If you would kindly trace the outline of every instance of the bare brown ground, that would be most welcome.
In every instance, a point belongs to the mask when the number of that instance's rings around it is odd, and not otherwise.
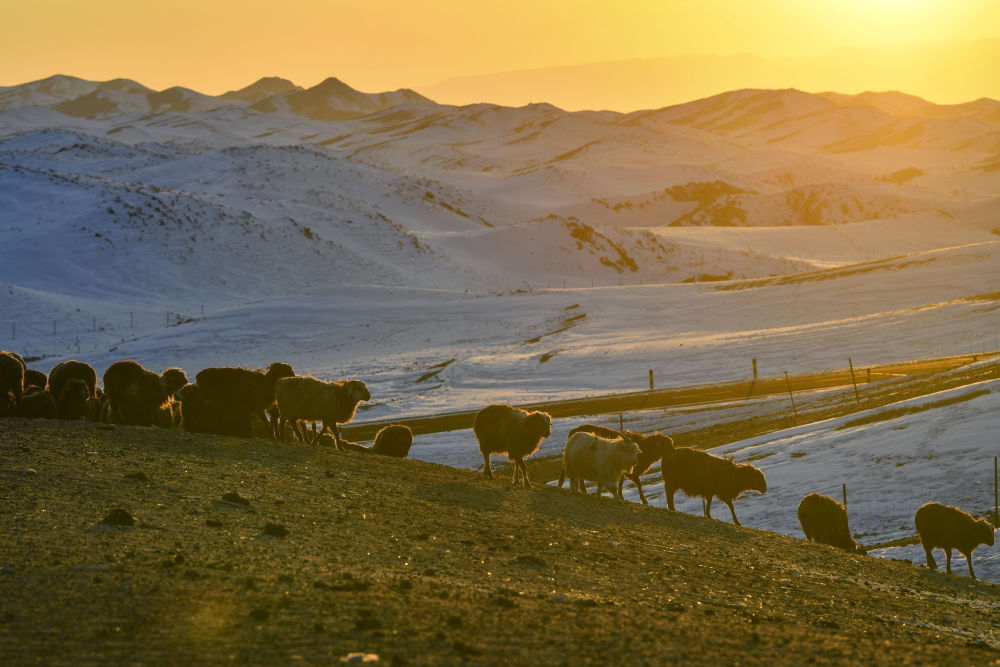
[[[901,563],[861,557],[796,539],[693,516],[549,488],[511,489],[505,482],[438,465],[351,452],[134,427],[10,419],[0,420],[0,664],[175,664],[335,662],[353,652],[373,653],[388,664],[736,664],[741,663],[1000,664],[1000,587]],[[728,423],[690,436],[702,443],[743,437],[790,418],[776,415],[764,422]],[[889,387],[897,395],[985,378],[981,369],[973,377],[935,376]],[[117,508],[135,518],[134,526],[109,526],[100,522]],[[767,502],[767,495],[739,502]]]

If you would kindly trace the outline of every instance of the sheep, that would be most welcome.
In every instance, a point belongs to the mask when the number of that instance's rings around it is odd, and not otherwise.
[[[126,360],[112,363],[104,374],[103,380],[108,403],[107,412],[109,421],[124,424],[151,426],[157,422],[159,410],[170,401],[174,392],[187,383],[187,378],[183,370],[176,368],[168,368],[160,375],[147,370],[134,360]]]
[[[85,416],[87,399],[91,398],[90,389],[85,380],[78,377],[70,377],[61,386],[61,391],[56,399],[58,419],[67,420],[77,420]]]
[[[484,459],[484,477],[491,479],[495,478],[490,462],[490,454],[505,454],[514,465],[513,485],[517,485],[519,477],[523,476],[524,487],[530,487],[524,459],[537,451],[543,439],[551,435],[551,416],[544,412],[529,412],[506,405],[494,404],[483,408],[476,415],[474,422],[474,432]]]
[[[571,436],[579,432],[588,432],[606,439],[614,439],[620,436],[627,436],[640,447],[640,453],[637,462],[632,471],[625,474],[619,482],[618,487],[618,496],[622,495],[623,485],[625,478],[631,480],[638,490],[641,502],[645,505],[649,504],[643,492],[641,478],[656,462],[664,459],[669,460],[674,457],[674,450],[673,439],[658,432],[649,435],[645,435],[628,430],[618,431],[602,426],[591,424],[586,424],[573,428],[569,434]],[[562,487],[562,479],[558,485]]]
[[[571,490],[587,493],[584,483],[585,478],[597,481],[597,494],[601,495],[602,487],[608,488],[619,501],[624,503],[620,485],[623,475],[632,471],[638,460],[641,450],[629,435],[624,434],[613,440],[607,439],[589,432],[578,432],[569,436],[563,451],[563,467],[559,482],[560,488],[564,477],[569,477]]]
[[[407,425],[393,424],[384,427],[378,431],[371,449],[373,453],[400,458],[406,458],[413,442],[413,432]]]
[[[24,379],[25,365],[17,354],[5,351],[0,351],[0,416],[15,416],[16,408],[24,389]]]
[[[703,499],[704,517],[711,518],[710,509],[713,497],[717,497],[729,507],[735,525],[741,525],[736,516],[732,501],[744,490],[753,490],[766,493],[765,477],[759,469],[749,464],[739,464],[703,451],[685,447],[677,447],[675,451],[675,458],[670,464],[661,466],[661,472],[663,479],[668,508],[674,510],[674,495],[678,489],[690,497],[699,496]]]
[[[800,503],[797,512],[799,521],[807,540],[840,548],[850,552],[864,554],[866,550],[853,539],[849,529],[847,512],[845,506],[833,498],[813,492],[804,497]]]
[[[27,418],[37,418],[54,419],[57,415],[57,406],[55,398],[47,391],[36,386],[30,388],[25,390],[17,406],[17,416]]]
[[[340,380],[333,382],[325,382],[312,377],[301,377],[297,376],[278,379],[275,384],[275,391],[281,424],[291,422],[294,433],[305,442],[305,435],[298,422],[302,420],[310,420],[314,422],[312,444],[318,444],[320,434],[316,432],[315,420],[323,420],[323,432],[330,430],[333,436],[337,450],[343,450],[338,424],[349,422],[353,417],[360,402],[370,400],[371,396],[366,384],[362,381],[354,379]],[[287,433],[282,429],[282,440],[287,444]]]
[[[994,527],[985,519],[977,519],[965,511],[952,506],[947,506],[931,501],[921,506],[915,513],[915,526],[926,554],[927,564],[930,569],[937,570],[937,565],[931,551],[938,546],[945,551],[947,562],[947,572],[951,575],[951,550],[956,549],[966,557],[971,578],[976,579],[972,562],[972,552],[981,544],[994,546]]]
[[[211,399],[199,384],[187,384],[175,393],[180,398],[181,416],[180,428],[186,431],[220,435],[234,435],[244,437],[250,437],[250,422],[246,415],[231,409],[227,405]]]
[[[101,416],[105,409],[107,402],[103,389],[97,388],[97,393],[96,397],[91,397],[86,400],[84,415],[86,420],[96,422],[101,420]]]
[[[264,425],[270,424],[271,439],[275,439],[277,435],[277,421],[273,419],[269,422],[267,413],[275,404],[275,383],[278,379],[295,376],[291,366],[285,363],[275,362],[268,367],[267,371],[228,367],[207,368],[197,374],[195,382],[201,389],[203,399],[219,404],[225,409],[234,413],[214,422],[216,426],[226,423],[231,423],[233,427],[228,434],[248,437],[252,436],[251,415],[256,415]]]
[[[88,363],[75,360],[68,360],[55,365],[51,370],[48,377],[48,390],[54,396],[58,398],[62,393],[65,383],[72,378],[78,378],[84,381],[88,389],[88,397],[96,397],[97,383],[97,375],[95,369]]]
[[[47,384],[47,377],[45,373],[34,369],[26,369],[24,376],[24,386],[26,391],[28,387],[36,387],[40,389],[45,389]]]

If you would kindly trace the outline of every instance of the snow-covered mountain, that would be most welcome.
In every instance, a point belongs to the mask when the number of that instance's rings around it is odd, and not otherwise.
[[[286,111],[311,119],[333,121],[366,116],[381,110],[405,104],[434,104],[430,100],[409,89],[403,89],[375,94],[359,92],[336,78],[330,77],[312,88],[281,93],[265,98],[253,104],[251,108],[264,112]]]
[[[224,99],[237,100],[250,103],[254,103],[274,95],[292,93],[303,89],[288,80],[280,77],[263,77],[252,84],[244,88],[227,92],[220,96]]]
[[[752,357],[782,359],[806,369],[852,358],[873,361],[1000,347],[988,295],[1000,292],[1000,151],[987,100],[945,108],[903,94],[817,95],[791,90],[742,90],[669,108],[632,113],[568,112],[544,103],[522,107],[438,105],[405,92],[365,95],[332,78],[306,91],[275,77],[217,98],[180,88],[157,92],[123,79],[106,83],[56,77],[0,90],[0,283],[3,287],[1,344],[52,364],[68,355],[86,357],[99,366],[127,354],[152,365],[264,364],[279,357],[322,376],[352,372],[371,379],[384,415],[478,401],[485,391],[503,400],[634,386],[653,365],[666,381],[732,376]],[[446,361],[433,386],[414,380]],[[341,121],[316,118],[342,112]]]

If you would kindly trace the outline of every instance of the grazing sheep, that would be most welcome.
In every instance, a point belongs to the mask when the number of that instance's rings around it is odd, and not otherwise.
[[[703,499],[704,516],[711,518],[710,509],[713,497],[717,497],[729,507],[735,525],[741,525],[736,516],[732,501],[744,490],[754,490],[762,493],[766,493],[766,484],[764,475],[759,469],[749,464],[738,464],[730,460],[687,447],[675,448],[675,456],[669,465],[662,465],[661,469],[668,508],[674,510],[674,495],[678,489],[690,497],[699,496]]]
[[[972,562],[972,551],[981,544],[994,546],[994,527],[985,519],[977,519],[968,513],[955,507],[933,502],[922,505],[915,513],[915,525],[925,551],[928,567],[933,570],[938,569],[931,550],[940,547],[945,551],[947,562],[947,572],[951,575],[951,550],[956,549],[966,557],[971,578],[976,579]]]
[[[95,370],[89,363],[72,360],[68,360],[55,365],[50,372],[48,378],[48,389],[51,394],[58,398],[62,393],[65,383],[72,378],[78,378],[84,381],[88,389],[88,397],[97,397],[97,375]]]
[[[406,459],[413,442],[413,431],[406,425],[394,424],[381,428],[376,435],[371,451],[379,454]]]
[[[370,400],[369,390],[363,381],[352,379],[325,382],[312,377],[296,377],[279,378],[275,385],[275,394],[282,424],[291,423],[296,436],[305,441],[304,429],[299,426],[299,420],[313,421],[313,437],[310,444],[318,444],[320,433],[316,432],[315,420],[323,420],[323,432],[330,430],[333,435],[337,450],[343,450],[338,424],[347,423],[353,418],[359,403],[363,400]],[[287,442],[287,434],[282,430],[283,442]]]
[[[235,435],[241,437],[250,437],[250,422],[244,413],[233,410],[227,405],[219,401],[212,400],[198,384],[187,384],[176,393],[180,400],[180,409],[181,417],[180,428],[185,431],[221,435]]]
[[[16,408],[24,389],[24,379],[25,365],[17,354],[5,351],[0,351],[0,416],[15,416]]]
[[[201,389],[203,399],[220,404],[226,410],[232,413],[214,424],[231,423],[235,427],[227,434],[248,437],[252,435],[251,415],[256,415],[264,425],[269,424],[267,412],[275,406],[275,384],[278,379],[294,376],[294,372],[289,364],[274,362],[268,367],[267,371],[228,367],[207,368],[197,374],[195,382]],[[277,421],[272,421],[269,428],[273,440],[277,435]]]
[[[602,426],[591,424],[585,424],[571,429],[569,436],[579,432],[585,432],[594,434],[606,439],[613,439],[623,436],[627,436],[640,447],[640,453],[637,462],[632,471],[625,474],[619,482],[618,487],[618,496],[622,495],[623,485],[625,478],[631,480],[638,490],[641,502],[645,505],[649,504],[643,492],[641,478],[656,462],[665,459],[669,461],[674,457],[674,450],[673,439],[658,432],[649,435],[645,435],[628,430],[618,431]],[[561,480],[559,486],[563,486]]]
[[[524,459],[537,451],[543,439],[551,435],[551,416],[543,412],[528,412],[511,406],[495,404],[485,407],[478,412],[474,421],[474,430],[484,461],[484,476],[490,479],[495,477],[490,464],[490,454],[505,454],[514,465],[513,483],[515,486],[522,475],[524,487],[530,487]]]
[[[157,421],[160,408],[167,404],[176,391],[187,383],[187,377],[180,368],[168,368],[160,375],[147,370],[134,360],[126,360],[112,363],[103,376],[104,387],[108,401],[108,420],[116,423],[146,426],[153,426]]]
[[[620,483],[624,474],[632,471],[638,460],[641,449],[628,435],[623,434],[613,441],[588,432],[578,432],[569,436],[563,451],[563,467],[559,483],[560,488],[564,477],[569,477],[571,491],[587,492],[583,481],[589,479],[597,481],[597,494],[601,495],[602,487],[608,488],[620,502],[625,502],[621,492]]]
[[[103,389],[98,388],[96,397],[88,398],[85,407],[85,419],[88,421],[101,421],[102,414],[105,410],[107,402]]]
[[[86,403],[90,397],[90,390],[85,380],[78,377],[70,377],[61,386],[61,392],[56,399],[58,419],[67,420],[77,420],[83,418],[86,413]]]
[[[53,419],[57,417],[57,406],[55,398],[47,391],[36,386],[30,388],[25,390],[17,406],[17,416],[28,418],[38,418]]]
[[[45,373],[34,369],[26,369],[24,376],[24,386],[26,391],[28,387],[37,387],[40,389],[45,389],[47,384],[47,377]]]
[[[843,504],[828,496],[819,494],[814,492],[804,497],[800,503],[797,512],[799,521],[807,540],[837,547],[851,552],[865,554],[865,549],[853,539],[849,529],[847,512]]]

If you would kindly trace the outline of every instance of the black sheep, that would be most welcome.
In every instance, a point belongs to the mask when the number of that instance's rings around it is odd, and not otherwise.
[[[413,434],[411,429],[405,425],[393,424],[380,429],[376,435],[371,451],[380,454],[400,458],[406,458],[413,442]]]
[[[710,509],[713,497],[717,497],[727,505],[731,512],[734,524],[741,525],[736,516],[732,502],[745,490],[754,490],[762,493],[766,493],[766,482],[763,473],[757,468],[749,464],[739,464],[703,451],[685,447],[675,448],[675,456],[668,466],[666,462],[661,468],[668,508],[674,510],[674,495],[678,489],[690,497],[699,496],[703,498],[703,510],[706,517],[711,518]]]
[[[934,548],[942,548],[946,554],[947,572],[951,575],[951,549],[956,549],[966,557],[971,578],[976,579],[972,563],[972,552],[981,544],[994,546],[994,527],[985,519],[977,519],[968,513],[955,507],[932,502],[921,506],[915,513],[915,526],[926,554],[927,564],[930,569],[937,569],[937,565],[932,553]]]
[[[159,417],[160,409],[170,401],[173,394],[188,382],[186,376],[180,368],[169,368],[159,375],[147,370],[134,360],[117,361],[109,367],[103,377],[105,391],[108,402],[107,408],[108,420],[116,423],[149,426],[155,425]]]
[[[24,389],[24,379],[25,365],[17,354],[0,350],[0,416],[15,416],[18,404]]]
[[[271,364],[266,371],[232,367],[215,367],[205,369],[198,373],[195,381],[200,389],[198,400],[215,404],[227,414],[214,421],[213,427],[227,428],[227,434],[248,437],[252,435],[251,415],[255,415],[264,425],[269,424],[268,413],[275,405],[275,384],[278,379],[294,376],[294,372],[288,364],[277,362]],[[277,421],[271,420],[270,428],[272,440],[277,436]]]
[[[55,365],[51,370],[48,377],[48,391],[57,398],[61,395],[65,384],[70,378],[77,378],[84,381],[88,389],[88,397],[97,397],[97,375],[95,369],[88,363],[75,360],[68,360]]]
[[[814,540],[819,543],[837,547],[855,553],[865,553],[865,549],[853,539],[849,529],[847,512],[843,504],[828,496],[815,493],[811,493],[802,499],[798,507],[797,513],[799,521],[807,540]]]
[[[478,412],[474,421],[474,430],[484,461],[484,476],[490,479],[495,477],[490,464],[490,454],[505,454],[514,465],[513,483],[515,486],[523,475],[524,487],[530,487],[524,459],[537,451],[543,439],[551,435],[551,416],[543,412],[529,412],[506,405],[495,404],[485,407]]]

